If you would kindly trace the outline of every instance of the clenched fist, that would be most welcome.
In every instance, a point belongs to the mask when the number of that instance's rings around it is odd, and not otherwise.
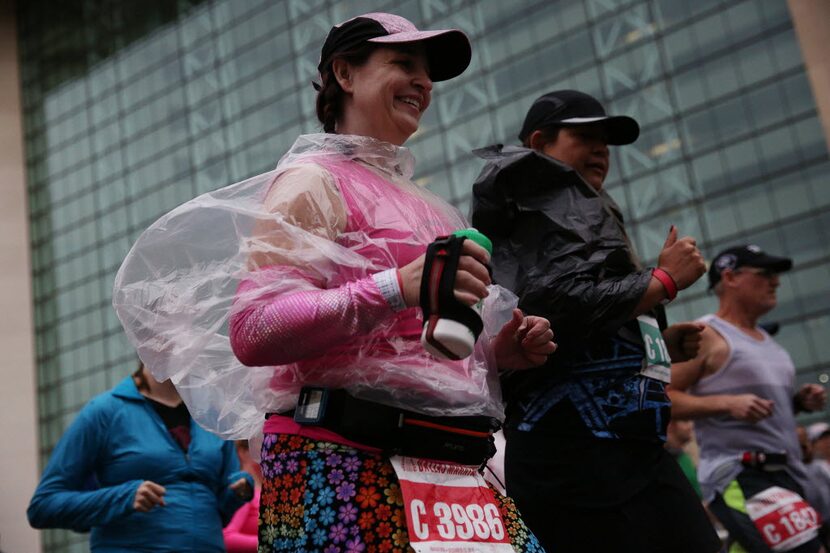
[[[757,422],[772,415],[774,408],[774,401],[762,398],[752,394],[740,394],[729,397],[728,411],[731,416],[736,419],[748,422]]]
[[[148,512],[158,505],[164,506],[165,504],[163,497],[166,491],[164,487],[151,481],[144,481],[137,489],[133,505],[134,510],[141,512]]]
[[[678,230],[673,224],[658,259],[658,267],[664,270],[673,278],[678,290],[686,289],[701,277],[706,271],[705,263],[694,238],[688,236],[678,239]]]

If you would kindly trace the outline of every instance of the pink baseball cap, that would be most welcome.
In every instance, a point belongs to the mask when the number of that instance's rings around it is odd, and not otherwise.
[[[332,27],[323,45],[318,70],[322,73],[337,53],[351,50],[367,42],[383,45],[419,43],[423,45],[429,66],[431,80],[436,82],[450,79],[459,75],[468,67],[472,54],[470,42],[465,33],[457,29],[425,31],[418,30],[413,23],[402,17],[387,13],[367,13],[348,20]]]

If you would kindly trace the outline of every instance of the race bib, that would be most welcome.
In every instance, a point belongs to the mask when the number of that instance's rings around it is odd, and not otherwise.
[[[802,544],[809,541],[817,536],[820,523],[816,511],[800,496],[794,492],[780,487],[771,487],[747,499],[746,504],[747,513],[753,521],[767,545],[774,551],[789,551]]]
[[[655,318],[649,316],[641,315],[637,319],[644,344],[645,352],[645,357],[643,361],[642,375],[667,383],[671,382],[671,360],[668,352],[667,347]]]
[[[418,553],[514,553],[507,531],[493,492],[475,467],[399,456],[394,456],[391,461],[399,480],[405,508],[411,546]]]

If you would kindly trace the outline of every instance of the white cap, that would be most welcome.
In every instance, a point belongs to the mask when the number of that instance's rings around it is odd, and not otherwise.
[[[814,442],[820,438],[830,433],[830,424],[823,422],[818,422],[810,425],[807,429],[807,433],[808,439],[812,442]]]

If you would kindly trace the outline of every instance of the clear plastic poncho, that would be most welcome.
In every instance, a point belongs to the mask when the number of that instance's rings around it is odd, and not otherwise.
[[[484,415],[503,419],[497,373],[488,342],[509,318],[517,299],[508,291],[493,285],[482,309],[485,329],[471,358],[457,362],[433,358],[420,346],[421,313],[418,307],[394,311],[378,292],[377,273],[405,265],[420,256],[435,237],[468,226],[463,217],[445,201],[412,183],[413,158],[408,150],[366,137],[323,134],[301,136],[274,170],[193,199],[160,218],[142,234],[128,254],[115,279],[113,304],[128,336],[144,363],[158,380],[172,380],[197,423],[226,439],[250,438],[260,432],[264,413],[292,410],[303,384],[345,388],[358,397],[431,415]],[[250,366],[241,364],[235,352]]]

